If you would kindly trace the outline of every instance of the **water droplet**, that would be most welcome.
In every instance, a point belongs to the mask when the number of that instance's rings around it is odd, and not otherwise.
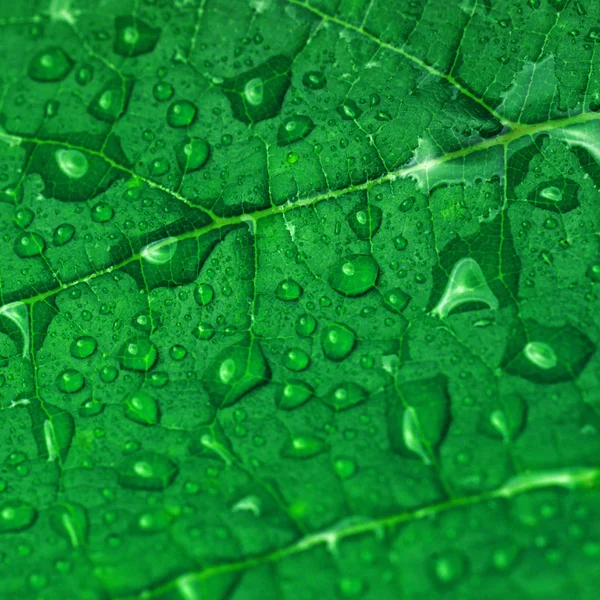
[[[16,238],[14,245],[15,254],[20,258],[28,258],[38,256],[44,252],[46,245],[44,238],[39,234],[32,232],[24,232]]]
[[[55,151],[55,159],[61,171],[70,179],[80,179],[85,176],[88,171],[88,161],[85,155],[81,152],[77,150],[61,148]]]
[[[478,263],[473,258],[461,258],[454,266],[441,299],[431,313],[441,318],[445,318],[456,308],[466,303],[486,304],[491,310],[497,310],[499,306],[498,300],[491,290]]]
[[[176,237],[169,237],[149,244],[140,250],[140,256],[149,263],[160,265],[170,262],[173,258],[177,249],[178,241]]]
[[[222,87],[226,96],[229,100],[234,118],[248,124],[275,117],[279,112],[290,83],[289,71],[292,63],[290,57],[278,55],[249,70],[223,82]]]
[[[596,282],[600,282],[600,264],[596,264],[589,267],[586,272],[587,277],[591,279],[592,281]]]
[[[133,57],[153,51],[159,39],[161,32],[160,28],[153,28],[137,17],[128,15],[126,16],[120,16],[115,18],[115,34],[113,50],[116,54],[126,57]]]
[[[84,377],[80,372],[73,369],[66,369],[57,376],[56,383],[57,388],[62,392],[67,393],[75,393],[83,388],[85,381]]]
[[[78,69],[75,75],[75,79],[78,84],[82,86],[86,85],[92,81],[94,74],[94,70],[93,66],[89,65],[84,65],[79,69]]]
[[[70,349],[70,354],[75,358],[83,359],[91,356],[95,351],[97,347],[97,341],[93,337],[89,336],[81,336],[72,342]]]
[[[563,176],[541,184],[528,194],[528,201],[535,206],[541,208],[563,214],[575,209],[579,206],[578,193],[579,189],[579,185],[572,180]]]
[[[448,392],[448,379],[444,376],[439,375],[429,379],[415,380],[397,384],[398,398],[391,397],[389,403],[387,417],[388,434],[392,450],[410,458],[418,457],[427,465],[431,464],[434,451],[446,435],[450,420],[450,402]]]
[[[171,485],[177,476],[179,471],[178,467],[172,460],[165,456],[157,453],[145,451],[132,453],[124,459],[118,467],[119,481],[122,486],[127,488],[154,491],[159,491],[164,489]]]
[[[431,559],[430,563],[430,567],[432,574],[438,585],[449,586],[456,584],[467,575],[468,569],[468,562],[464,554],[457,550],[451,549],[438,554]]]
[[[334,264],[330,271],[329,278],[329,284],[336,291],[345,296],[357,296],[363,294],[372,288],[375,284],[379,272],[379,268],[377,263],[372,256],[368,255],[353,254],[339,260]]]
[[[73,60],[60,48],[56,47],[52,47],[46,49],[34,56],[29,65],[28,70],[28,74],[31,79],[40,82],[54,82],[63,80],[69,73],[73,67]]]
[[[356,120],[362,115],[362,111],[354,101],[350,99],[347,99],[342,102],[342,104],[335,109],[341,117],[345,120]]]
[[[393,312],[400,312],[404,311],[410,302],[411,298],[409,295],[400,288],[396,288],[391,290],[384,295],[384,306]]]
[[[30,527],[34,522],[37,516],[37,511],[29,504],[20,500],[14,500],[0,505],[0,533],[20,531]]]
[[[195,120],[197,113],[197,108],[191,101],[185,100],[180,100],[172,103],[167,110],[167,124],[173,128],[179,128],[191,126]]]
[[[34,219],[34,213],[29,209],[25,208],[21,208],[16,210],[13,217],[13,220],[16,225],[24,229],[28,227],[32,223]]]
[[[162,102],[168,100],[173,96],[174,92],[173,86],[167,82],[163,81],[159,81],[153,88],[153,96],[157,101]]]
[[[99,92],[95,95],[87,109],[89,114],[97,119],[111,124],[115,122],[124,115],[127,109],[134,86],[134,80],[117,77],[108,81]]]
[[[95,416],[102,413],[104,409],[105,404],[96,399],[92,398],[83,402],[80,406],[78,410],[78,414],[80,417],[87,418]]]
[[[88,518],[85,510],[81,505],[72,503],[59,503],[50,507],[49,512],[49,519],[52,529],[59,535],[67,540],[70,544],[72,548],[78,548],[85,544],[88,526]]]
[[[283,365],[287,368],[293,371],[300,371],[304,370],[309,367],[310,362],[310,358],[306,352],[301,349],[297,348],[293,348],[288,350],[284,356]]]
[[[72,224],[64,223],[55,228],[53,235],[52,241],[54,246],[59,247],[69,242],[74,236],[76,232],[75,228]]]
[[[123,369],[146,372],[152,368],[158,359],[158,353],[156,348],[152,342],[146,337],[137,336],[129,339],[121,348],[117,357]]]
[[[280,409],[287,410],[291,410],[300,406],[307,402],[311,398],[314,393],[313,388],[308,384],[299,380],[292,379],[286,382],[282,390],[282,394],[278,399],[277,405]]]
[[[231,405],[236,402],[251,390],[267,381],[270,375],[270,371],[264,357],[258,341],[247,338],[242,342],[225,349],[219,353],[206,369],[203,378],[204,383],[212,403],[219,407]]]
[[[279,127],[277,135],[277,142],[280,147],[285,146],[305,138],[311,133],[314,128],[314,123],[310,117],[301,115],[295,115],[285,120]]]
[[[278,299],[285,301],[291,301],[298,300],[301,296],[303,292],[302,288],[299,283],[292,279],[286,279],[279,283],[275,291],[275,294]]]
[[[185,347],[176,343],[175,345],[170,348],[169,353],[170,358],[176,361],[183,360],[187,355],[187,351]]]
[[[180,169],[186,173],[193,172],[202,168],[207,162],[210,156],[210,147],[207,141],[201,138],[196,137],[186,140],[176,147],[176,158]]]
[[[296,321],[295,328],[296,334],[300,337],[309,337],[315,330],[317,326],[317,320],[311,315],[306,313],[299,316]]]
[[[168,173],[170,169],[170,165],[168,160],[164,157],[160,157],[156,159],[151,163],[151,174],[154,176],[160,176],[164,175]]]
[[[142,391],[130,393],[125,402],[125,416],[129,419],[143,425],[154,425],[158,423],[159,419],[159,412],[156,400],[146,392]]]
[[[299,436],[292,437],[282,450],[282,455],[286,457],[295,458],[308,458],[319,454],[325,451],[328,447],[326,442],[319,437],[307,435],[301,435]]]
[[[107,222],[111,220],[114,214],[113,208],[109,205],[102,202],[100,202],[91,208],[91,217],[92,221],[99,223],[103,223]]]
[[[210,323],[206,322],[201,322],[193,331],[193,335],[200,340],[209,340],[213,338],[215,334],[214,327]]]
[[[353,382],[347,382],[333,388],[323,399],[324,402],[334,408],[336,411],[345,410],[365,401],[368,397],[368,391],[360,385]]]
[[[538,383],[553,383],[575,380],[587,364],[595,350],[594,344],[586,335],[569,324],[562,327],[549,327],[543,326],[533,321],[525,321],[522,327],[515,330],[507,346],[502,362],[503,368],[509,373],[517,375]]]
[[[399,251],[405,250],[408,245],[408,241],[404,236],[400,235],[393,239],[394,247]]]
[[[323,73],[316,71],[309,71],[304,74],[302,78],[302,82],[304,86],[310,89],[317,90],[323,89],[326,84],[326,79]]]
[[[213,287],[209,284],[205,283],[201,283],[195,287],[193,293],[194,299],[199,306],[206,306],[213,300],[214,296],[214,291]]]
[[[118,370],[113,366],[107,366],[109,365],[103,367],[100,371],[99,375],[101,380],[105,383],[110,383],[116,379],[118,375]]]
[[[334,469],[339,478],[343,480],[347,479],[351,477],[355,474],[357,470],[355,462],[353,460],[346,458],[336,458],[333,463]]]
[[[525,424],[526,416],[526,405],[523,399],[517,394],[505,394],[497,404],[487,405],[481,414],[480,430],[490,437],[501,439],[506,442],[513,441],[521,432]]]
[[[383,214],[381,209],[376,206],[361,205],[353,210],[347,217],[348,224],[358,238],[364,240],[369,240],[380,229]]]
[[[346,358],[352,351],[356,341],[356,337],[353,331],[346,325],[339,323],[331,323],[323,331],[321,341],[323,352],[328,359],[336,361],[340,361]]]

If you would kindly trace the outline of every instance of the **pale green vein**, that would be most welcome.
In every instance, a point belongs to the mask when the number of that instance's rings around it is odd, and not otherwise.
[[[297,0],[287,0],[292,4],[303,7],[324,20],[336,24],[345,29],[353,31],[367,38],[379,46],[402,56],[423,69],[433,76],[440,78],[446,81],[461,93],[482,107],[491,115],[507,127],[513,128],[518,125],[510,121],[463,85],[453,75],[442,72],[419,58],[408,52],[403,48],[385,42],[367,31],[362,27],[356,26],[335,16],[330,15],[307,3]]]
[[[116,600],[150,599],[180,588],[184,581],[190,594],[184,597],[188,600],[201,600],[193,585],[218,575],[243,571],[267,563],[275,563],[294,555],[322,546],[334,552],[339,541],[362,534],[375,533],[401,525],[420,520],[459,508],[472,506],[496,499],[508,498],[537,490],[556,487],[570,490],[598,488],[600,481],[600,468],[578,467],[526,473],[515,476],[496,489],[476,495],[461,497],[417,509],[378,519],[367,519],[359,522],[341,523],[323,531],[307,535],[287,547],[269,553],[244,560],[206,567],[200,571],[188,573],[150,590],[146,590],[137,595],[124,597]]]

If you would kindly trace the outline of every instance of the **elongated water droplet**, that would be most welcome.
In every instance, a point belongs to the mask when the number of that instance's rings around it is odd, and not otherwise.
[[[491,290],[479,265],[473,258],[461,258],[454,266],[441,299],[431,313],[441,318],[446,318],[452,310],[466,303],[483,303],[493,310],[498,309],[499,304],[498,300]]]
[[[4,317],[11,321],[17,328],[21,334],[23,341],[22,358],[29,358],[30,338],[29,315],[28,306],[22,302],[14,302],[0,307],[0,317]]]
[[[165,264],[171,261],[177,249],[178,242],[177,238],[170,237],[148,244],[140,250],[140,254],[144,260],[152,264],[156,264],[160,265]]]

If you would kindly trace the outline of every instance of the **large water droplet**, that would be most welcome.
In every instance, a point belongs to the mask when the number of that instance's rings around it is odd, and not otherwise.
[[[258,342],[248,338],[237,344],[225,349],[219,353],[206,369],[202,380],[209,394],[210,399],[213,404],[219,407],[233,404],[254,388],[266,382],[271,374]]]
[[[81,359],[86,358],[92,355],[95,351],[97,347],[97,342],[94,337],[88,336],[81,336],[72,342],[70,349],[71,356]]]
[[[23,530],[31,526],[34,522],[37,516],[37,512],[32,506],[25,502],[20,500],[13,500],[0,505],[0,533],[14,532]]]
[[[278,400],[277,405],[280,409],[287,410],[291,410],[300,406],[307,402],[311,398],[314,393],[313,388],[308,384],[299,380],[292,379],[286,382],[283,388],[282,393]]]
[[[325,451],[328,447],[326,442],[322,439],[318,437],[310,435],[299,435],[291,438],[287,444],[282,448],[282,455],[286,457],[295,458],[308,458],[319,454]]]
[[[138,391],[129,394],[125,402],[125,416],[129,419],[143,425],[154,425],[158,423],[159,419],[159,412],[158,405],[155,399],[146,392],[142,391]]]
[[[324,355],[331,360],[340,361],[346,358],[352,351],[356,341],[356,337],[353,331],[346,325],[339,323],[331,323],[322,332],[321,342]]]
[[[55,159],[60,169],[65,175],[71,179],[79,179],[85,176],[88,170],[88,161],[85,155],[78,150],[61,148],[55,151]]]
[[[20,258],[27,258],[39,256],[43,253],[46,247],[46,242],[42,236],[34,232],[24,232],[17,237],[14,244],[14,250],[16,255]]]
[[[441,318],[446,318],[455,308],[468,303],[485,304],[492,310],[498,309],[499,304],[498,300],[491,290],[478,263],[473,258],[461,258],[454,266],[441,299],[431,312]]]
[[[206,163],[210,156],[210,147],[207,141],[202,138],[195,137],[184,141],[180,145],[176,146],[176,158],[180,169],[186,173],[193,172],[202,168]]]
[[[172,260],[177,248],[178,240],[174,237],[170,237],[148,244],[140,250],[140,254],[143,259],[152,264],[162,265],[167,263]]]
[[[353,382],[347,382],[340,385],[336,386],[327,393],[323,399],[324,402],[332,407],[337,411],[347,409],[365,401],[368,397],[368,391],[360,385]]]
[[[178,100],[170,105],[167,111],[167,124],[171,127],[178,128],[188,127],[194,123],[197,113],[197,108],[190,100]]]
[[[361,205],[356,208],[348,215],[347,220],[350,227],[359,239],[368,240],[378,231],[381,225],[383,213],[379,207],[371,205]]]
[[[132,57],[151,52],[155,48],[161,33],[160,28],[153,28],[138,18],[130,15],[115,17],[115,34],[113,50],[117,54],[126,57]]]
[[[64,80],[73,67],[73,60],[60,48],[56,47],[52,47],[46,49],[34,56],[29,65],[28,70],[28,74],[31,79],[40,82],[52,82]]]
[[[154,452],[143,451],[134,453],[124,458],[118,467],[119,480],[120,484],[128,488],[154,491],[152,490],[160,491],[171,485],[179,472],[179,468],[172,460],[165,456]]]
[[[123,345],[118,353],[117,357],[123,369],[146,372],[152,368],[158,359],[158,353],[156,348],[152,342],[146,337],[137,336],[129,339]]]
[[[368,255],[353,254],[339,260],[331,268],[329,275],[329,284],[336,291],[345,296],[357,296],[363,294],[372,288],[375,284],[379,272],[379,268],[377,263],[372,256]]]
[[[307,136],[311,133],[314,128],[314,123],[310,117],[302,115],[293,115],[284,121],[279,127],[277,135],[277,142],[279,146],[285,146],[305,138]]]

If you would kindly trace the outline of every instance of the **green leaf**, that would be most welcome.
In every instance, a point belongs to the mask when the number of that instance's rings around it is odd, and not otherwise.
[[[600,5],[590,0],[103,0],[0,1],[0,260],[0,598],[32,600],[416,600],[595,599],[600,582],[600,288]]]

